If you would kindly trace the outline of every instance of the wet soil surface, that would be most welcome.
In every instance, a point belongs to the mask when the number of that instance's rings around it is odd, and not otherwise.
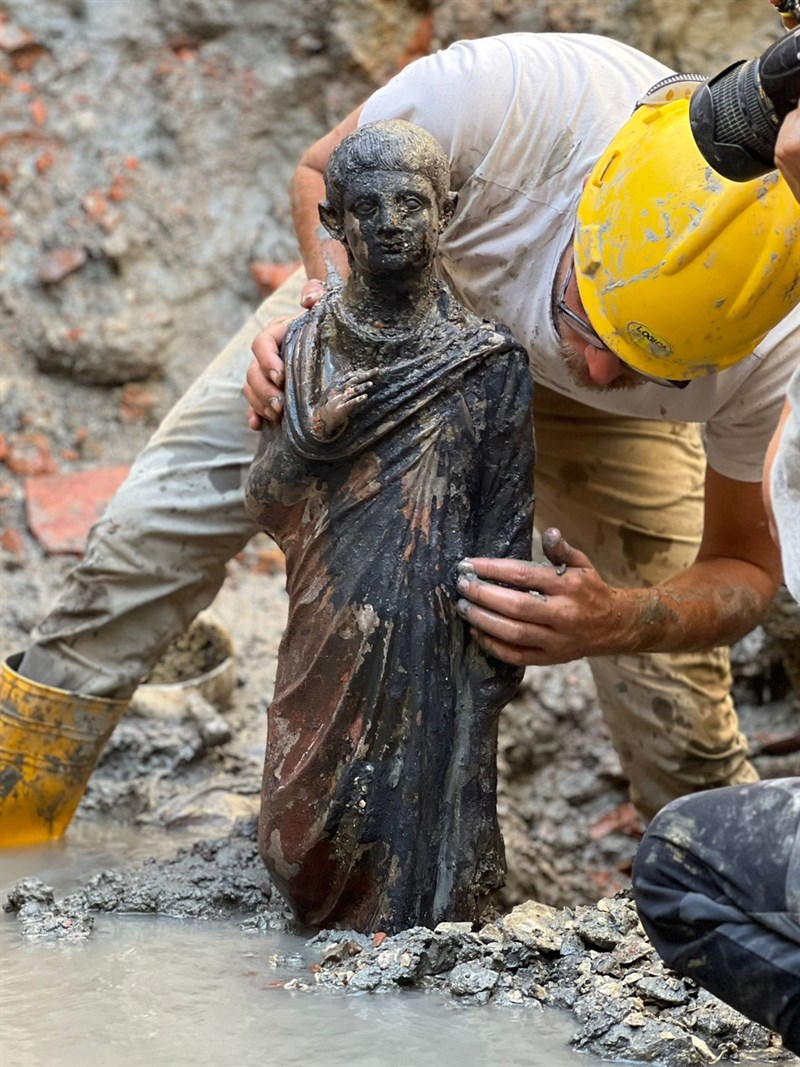
[[[345,931],[322,931],[309,938],[303,954],[269,956],[268,963],[277,969],[296,968],[296,976],[275,982],[285,988],[310,994],[321,988],[337,988],[352,993],[383,993],[411,988],[438,990],[465,1005],[491,1004],[512,1010],[554,1007],[570,1010],[577,1022],[572,1041],[576,1048],[610,1059],[653,1061],[674,1065],[709,1064],[721,1058],[792,1061],[769,1033],[662,966],[645,937],[627,890],[594,905],[557,909],[531,900],[484,924],[444,923],[432,930],[418,927],[391,937],[379,932],[370,937]],[[167,859],[149,860],[137,868],[102,870],[78,890],[56,901],[52,889],[36,878],[21,879],[9,894],[4,910],[16,913],[22,935],[29,941],[82,941],[91,935],[95,912],[146,914],[199,919],[239,918],[245,930],[296,930],[279,895],[273,891],[257,852],[255,818],[239,820],[225,838],[199,841]]]
[[[309,946],[318,963],[299,967],[291,987],[304,994],[332,986],[353,992],[438,988],[464,1006],[490,1003],[508,1011],[556,1005],[574,1013],[576,1046],[607,1058],[634,1059],[679,1065],[711,1062],[716,1058],[791,1059],[770,1035],[662,966],[646,941],[627,893],[628,873],[641,830],[604,725],[586,663],[528,670],[519,696],[504,710],[501,730],[499,805],[509,864],[507,883],[498,900],[498,918],[479,929],[458,925],[375,938],[340,932],[315,936]],[[256,850],[255,828],[264,748],[265,708],[271,694],[287,601],[280,555],[266,538],[258,536],[232,564],[212,611],[233,639],[237,678],[224,706],[216,707],[186,684],[179,701],[163,706],[151,698],[152,686],[141,686],[93,776],[77,817],[78,825],[102,817],[134,825],[188,832],[197,843],[179,850],[174,857],[101,871],[77,891],[60,900],[34,879],[18,883],[9,900],[27,940],[84,939],[91,936],[93,915],[101,912],[157,914],[202,919],[238,917],[248,928],[295,930],[282,899],[273,889]],[[760,628],[733,649],[737,702],[759,771],[765,778],[800,774],[797,704],[774,646]],[[181,654],[194,647],[198,672],[207,668],[206,641],[190,638]]]

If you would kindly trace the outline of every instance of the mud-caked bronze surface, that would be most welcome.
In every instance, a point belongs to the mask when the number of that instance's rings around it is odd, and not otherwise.
[[[343,141],[329,163],[321,219],[332,234],[346,243],[351,273],[290,327],[282,351],[286,367],[285,413],[281,426],[265,425],[247,487],[248,509],[285,552],[290,615],[280,648],[275,693],[269,709],[259,846],[268,869],[302,922],[388,932],[448,920],[475,919],[504,875],[503,845],[496,818],[496,748],[499,710],[516,692],[522,671],[485,656],[456,612],[456,566],[465,555],[530,558],[533,509],[533,440],[530,411],[532,386],[526,354],[504,327],[474,317],[433,275],[438,236],[452,209],[447,159],[429,133],[397,120],[363,126]]]

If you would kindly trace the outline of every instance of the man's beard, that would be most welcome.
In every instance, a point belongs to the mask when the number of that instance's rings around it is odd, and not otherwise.
[[[611,382],[604,384],[597,383],[591,377],[584,357],[563,340],[560,344],[560,351],[571,377],[576,384],[588,390],[606,392],[638,389],[645,381],[631,369],[626,367],[618,377],[614,378]]]

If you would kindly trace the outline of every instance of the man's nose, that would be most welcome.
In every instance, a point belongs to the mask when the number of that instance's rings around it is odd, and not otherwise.
[[[617,356],[607,349],[602,349],[587,344],[584,351],[584,356],[590,377],[597,385],[606,385],[610,384],[624,373],[625,369],[624,365]]]

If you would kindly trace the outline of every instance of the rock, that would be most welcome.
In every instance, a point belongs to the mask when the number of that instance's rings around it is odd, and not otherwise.
[[[52,285],[59,282],[68,275],[80,269],[87,261],[87,251],[83,248],[61,248],[50,251],[40,258],[37,269],[37,280],[44,285]]]
[[[558,953],[561,949],[566,931],[572,927],[571,917],[550,906],[531,901],[516,906],[509,914],[495,924],[500,927],[506,936],[543,952]]]
[[[89,937],[94,925],[94,919],[79,902],[64,902],[48,907],[36,901],[30,901],[22,906],[17,915],[18,920],[22,925],[22,933],[25,938],[31,940],[55,940],[82,941]]]
[[[62,314],[43,316],[44,343],[35,355],[41,370],[65,373],[80,381],[90,381],[96,384],[115,385],[162,374],[165,366],[165,353],[174,328],[173,313],[167,306],[154,302],[146,309],[139,309],[131,305],[97,314],[87,308],[87,316],[78,323],[71,323]],[[86,304],[97,304],[97,297],[86,297]]]
[[[451,991],[457,996],[471,996],[486,991],[490,991],[496,986],[498,979],[497,972],[488,968],[476,966],[469,964],[458,964],[450,973],[449,982]]]
[[[685,986],[679,978],[658,977],[644,977],[636,982],[635,987],[646,1002],[652,1002],[669,1006],[687,1004],[689,996]]]
[[[434,929],[435,934],[446,936],[460,937],[472,933],[473,924],[470,922],[440,922]]]
[[[111,468],[97,468],[63,474],[42,475],[25,480],[25,503],[27,524],[46,552],[83,554],[90,528],[98,521],[113,494],[127,475],[129,467],[124,465]]]
[[[607,917],[597,913],[594,909],[579,907],[576,912],[576,929],[581,938],[589,945],[605,950],[614,949],[620,942],[623,936],[618,927]]]
[[[322,963],[328,963],[332,961],[339,962],[362,953],[362,947],[358,942],[352,939],[346,939],[332,945],[327,948],[323,954]]]
[[[8,895],[4,908],[5,912],[17,912],[25,905],[31,902],[46,906],[53,905],[55,901],[53,888],[34,876],[19,880]]]
[[[643,938],[637,935],[632,935],[626,937],[613,948],[612,957],[620,964],[627,965],[638,961],[654,954],[654,947]]]

